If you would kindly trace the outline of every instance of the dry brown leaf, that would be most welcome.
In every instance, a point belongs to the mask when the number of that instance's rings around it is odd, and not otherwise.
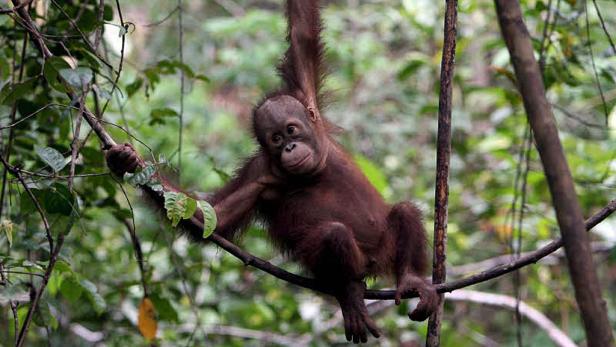
[[[157,330],[157,323],[155,314],[155,310],[154,306],[152,302],[149,298],[145,297],[141,302],[139,306],[138,319],[138,328],[141,333],[147,340],[151,340],[155,338]]]

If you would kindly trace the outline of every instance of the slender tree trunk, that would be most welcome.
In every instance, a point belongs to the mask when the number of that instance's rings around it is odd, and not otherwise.
[[[515,0],[495,0],[496,9],[502,33],[509,51],[526,112],[535,137],[536,144],[543,166],[550,190],[565,249],[570,275],[575,291],[575,296],[584,324],[588,346],[599,347],[613,346],[612,330],[607,315],[606,305],[601,295],[601,290],[592,257],[588,236],[585,230],[583,216],[578,202],[572,177],[559,138],[558,129],[545,94],[545,90],[539,66],[535,58],[530,36],[523,21],[519,1]]]
[[[435,201],[434,247],[433,264],[433,272],[432,281],[436,284],[446,282],[446,256],[448,209],[448,196],[449,190],[448,183],[451,147],[452,86],[455,63],[455,56],[457,25],[457,0],[447,0],[444,24],[444,42],[442,54],[440,84],[437,143],[437,159]],[[441,294],[438,309],[430,316],[428,324],[426,342],[426,347],[436,347],[440,345],[440,330],[443,311],[443,295]]]

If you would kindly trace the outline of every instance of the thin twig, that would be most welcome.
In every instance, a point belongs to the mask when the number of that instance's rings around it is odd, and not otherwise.
[[[157,21],[146,24],[141,24],[141,26],[148,27],[152,27],[157,26],[165,22],[170,18],[171,18],[174,13],[179,10],[179,6],[176,6],[173,10],[169,12],[166,16],[161,19]]]
[[[54,249],[54,243],[53,238],[51,234],[50,227],[46,216],[43,209],[38,200],[34,194],[25,181],[20,173],[20,169],[12,166],[8,163],[4,157],[0,156],[0,160],[4,166],[7,171],[17,178],[22,185],[41,217],[43,222],[49,246],[50,254]]]
[[[51,2],[67,19],[71,25],[78,33],[92,54],[98,58],[103,64],[110,68],[113,68],[111,64],[98,54],[96,47],[92,44],[88,38],[79,27],[74,19],[63,9],[61,5],[56,2],[55,0],[51,0]]]
[[[13,62],[12,83],[18,82],[19,83],[22,81],[24,72],[25,62],[25,58],[28,40],[29,33],[25,32],[24,35],[20,59],[20,62],[18,76],[15,76],[14,72],[15,56],[13,58]],[[6,190],[6,183],[8,171],[4,168],[2,176],[2,181],[0,191],[0,217],[2,215]],[[15,129],[11,127],[9,131],[8,141],[4,150],[4,155],[7,162],[9,162],[15,133]],[[11,123],[15,122],[15,120],[17,109],[17,100],[12,105],[10,117]],[[15,6],[16,11],[23,6]]]
[[[104,27],[103,21],[104,17],[104,0],[100,0],[99,3],[97,16],[97,20],[99,24],[100,24],[96,30],[94,39],[93,48],[95,51],[99,51],[98,50],[101,40]],[[113,67],[110,68],[113,69]]]
[[[182,163],[183,128],[184,124],[184,106],[185,84],[185,80],[184,69],[180,69],[180,103],[179,120],[178,143],[178,164],[177,173],[178,185],[181,181]],[[181,64],[184,65],[183,46],[183,37],[184,33],[183,20],[183,15],[182,0],[178,0],[178,6],[177,4],[178,11],[179,51],[179,59]]]
[[[518,310],[521,315],[527,318],[548,334],[551,340],[559,347],[573,347],[578,346],[546,316],[542,313],[528,304],[513,297],[504,295],[463,289],[452,293],[446,294],[445,299],[453,301],[457,301],[472,302],[484,305],[504,308]]]
[[[112,84],[112,89],[109,95],[113,95],[116,89],[118,88],[117,85],[123,69],[126,35],[128,33],[129,25],[124,22],[122,11],[120,5],[119,0],[116,0],[116,7],[120,21],[120,24],[122,28],[121,37],[121,46],[118,67],[116,74],[116,77]],[[109,103],[111,98],[106,100],[106,101],[102,109],[100,115],[104,114]]]
[[[585,19],[587,40],[587,44],[589,53],[591,60],[591,65],[593,70],[595,81],[599,95],[601,99],[602,107],[605,119],[605,126],[608,127],[609,112],[607,104],[602,85],[600,80],[595,61],[594,54],[592,46],[592,40],[590,34],[590,28],[588,12],[587,1],[584,1]]]
[[[90,89],[90,84],[83,89],[80,99],[79,104],[80,106],[76,118],[73,135],[73,139],[71,143],[71,159],[69,171],[68,186],[69,191],[73,192],[73,178],[75,175],[76,162],[78,154],[80,149],[79,138],[82,120],[82,116],[84,111],[85,104],[84,100]]]
[[[601,12],[597,4],[596,0],[592,0],[600,22],[603,30],[605,34],[612,49],[612,55],[616,54],[616,46],[607,28]]]

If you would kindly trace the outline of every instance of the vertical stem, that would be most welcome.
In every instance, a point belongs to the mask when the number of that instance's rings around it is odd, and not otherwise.
[[[534,134],[536,144],[543,166],[564,244],[570,275],[575,292],[576,299],[584,325],[588,346],[606,347],[614,345],[611,326],[607,316],[606,303],[602,298],[601,289],[592,257],[589,241],[573,181],[559,137],[558,129],[546,96],[540,68],[535,58],[531,39],[522,17],[519,0],[495,0],[496,10],[502,34],[509,51],[526,112]]]
[[[24,32],[24,36],[23,40],[19,66],[19,71],[16,77],[15,75],[15,71],[12,71],[12,79],[11,83],[15,84],[21,82],[23,78],[25,63],[25,57],[29,35],[27,32]],[[0,218],[2,215],[6,191],[8,172],[6,168],[3,169],[0,193]],[[4,149],[4,157],[8,163],[10,162],[10,158],[12,146],[15,134],[15,128],[13,125],[9,130],[8,140]],[[17,101],[15,101],[12,106],[10,116],[10,124],[14,124],[17,110]],[[16,57],[14,55],[13,70],[15,67],[15,61]]]
[[[185,83],[185,79],[184,70],[180,68],[180,107],[179,116],[178,149],[178,181],[180,180],[182,168],[182,154],[183,132],[183,119],[184,105]],[[179,58],[181,63],[184,64],[183,53],[183,15],[182,0],[178,0],[178,20],[179,42]]]
[[[435,201],[434,250],[433,261],[433,283],[444,283],[446,278],[446,269],[445,265],[446,255],[448,208],[448,182],[451,147],[451,119],[452,97],[452,84],[455,62],[455,56],[457,25],[457,0],[447,0],[444,25],[444,42],[442,54],[440,84],[437,144],[437,159]],[[433,347],[440,345],[440,329],[443,310],[443,296],[441,293],[439,308],[429,317],[426,346]]]

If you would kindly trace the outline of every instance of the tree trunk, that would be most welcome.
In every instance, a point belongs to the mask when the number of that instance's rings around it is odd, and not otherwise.
[[[575,291],[575,296],[584,324],[588,346],[604,347],[613,345],[612,331],[607,316],[606,304],[601,295],[601,290],[593,261],[588,235],[585,231],[583,216],[578,202],[572,177],[559,138],[558,129],[545,94],[545,90],[539,66],[535,58],[530,36],[523,21],[519,1],[515,0],[495,0],[496,9],[502,33],[509,51],[526,112],[535,137],[535,141],[543,166],[550,190],[565,249],[570,275]]]

